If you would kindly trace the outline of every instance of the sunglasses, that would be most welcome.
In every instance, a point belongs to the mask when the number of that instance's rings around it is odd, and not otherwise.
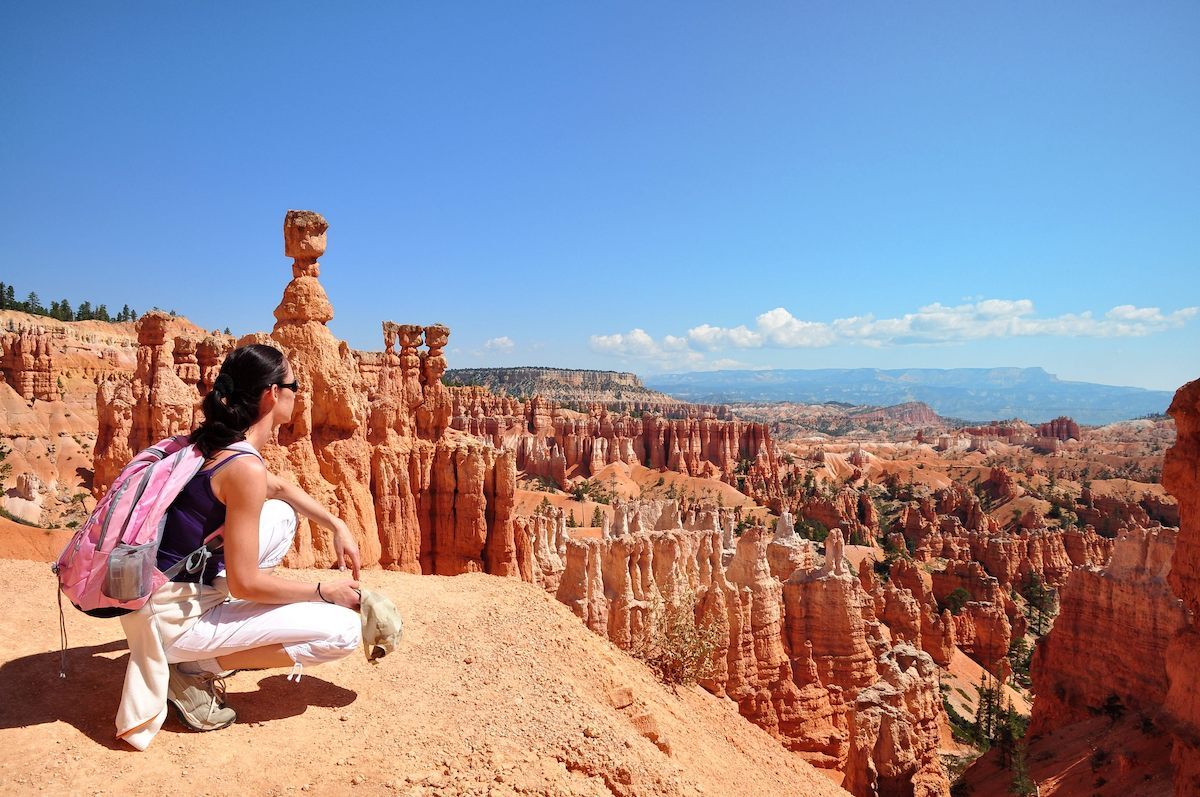
[[[274,383],[280,387],[289,389],[295,393],[299,393],[299,382],[295,380],[288,383],[280,382]]]

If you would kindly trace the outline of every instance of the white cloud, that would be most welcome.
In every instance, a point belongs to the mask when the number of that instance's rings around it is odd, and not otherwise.
[[[694,368],[703,364],[703,355],[688,349],[686,339],[668,335],[664,337],[661,345],[642,329],[636,328],[626,333],[616,333],[608,335],[592,335],[589,340],[592,350],[626,359],[635,359],[644,360],[659,368],[666,369],[685,367]]]
[[[835,340],[836,336],[827,323],[799,320],[784,308],[779,307],[758,316],[756,320],[758,329],[767,343],[780,348],[820,347],[831,345]],[[749,336],[741,336],[747,340],[754,340]]]
[[[856,344],[871,347],[960,343],[979,339],[1039,336],[1060,337],[1141,337],[1180,327],[1200,314],[1200,307],[1186,307],[1167,314],[1156,307],[1116,306],[1098,318],[1090,311],[1038,317],[1032,299],[980,299],[950,306],[935,302],[898,317],[878,319],[869,314],[825,321],[800,319],[781,306],[757,315],[753,328],[744,324],[726,328],[705,323],[689,328],[684,336],[665,335],[659,342],[639,327],[625,333],[590,336],[591,349],[625,358],[643,359],[661,367],[749,367],[731,360],[706,361],[702,352],[725,349],[792,348],[815,348],[841,344]]]
[[[515,345],[513,340],[505,335],[487,340],[484,344],[484,349],[491,352],[500,352],[504,353],[511,352]]]

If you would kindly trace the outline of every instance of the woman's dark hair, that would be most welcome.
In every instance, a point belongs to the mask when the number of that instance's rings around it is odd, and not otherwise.
[[[264,390],[283,381],[287,370],[283,353],[271,346],[252,344],[235,349],[224,360],[212,389],[203,399],[202,408],[205,420],[190,434],[189,441],[196,445],[205,458],[236,441],[243,440],[249,427],[258,420],[259,401]]]

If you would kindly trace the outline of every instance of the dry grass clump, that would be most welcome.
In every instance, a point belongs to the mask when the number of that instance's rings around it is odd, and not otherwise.
[[[720,629],[712,625],[698,625],[695,617],[696,597],[694,590],[688,589],[677,594],[668,602],[657,596],[652,603],[643,627],[643,633],[636,638],[629,652],[646,663],[653,670],[660,681],[669,686],[688,686],[697,682],[711,679],[716,673],[715,654],[723,642]]]

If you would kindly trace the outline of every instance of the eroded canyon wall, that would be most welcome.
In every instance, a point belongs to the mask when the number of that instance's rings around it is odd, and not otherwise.
[[[1187,610],[1166,583],[1178,532],[1167,528],[1124,530],[1116,543],[1110,562],[1104,568],[1082,567],[1074,571],[1060,591],[1061,609],[1050,633],[1037,645],[1030,669],[1035,696],[1030,732],[1039,733],[1083,719],[1102,707],[1115,695],[1125,707],[1159,720],[1167,703],[1167,644],[1187,626]]]
[[[819,565],[811,543],[796,537],[789,526],[774,533],[752,526],[730,541],[718,529],[634,531],[607,539],[567,541],[566,564],[556,595],[590,627],[626,650],[636,646],[640,635],[668,605],[694,614],[695,623],[719,631],[711,675],[701,683],[711,692],[735,700],[742,715],[779,738],[783,744],[816,765],[846,772],[846,786],[855,795],[946,795],[950,786],[937,755],[939,727],[944,721],[935,662],[928,654],[905,642],[893,642],[892,632],[876,617],[874,600],[844,557],[844,542],[838,530],[829,535],[824,563]],[[922,626],[919,614],[911,621],[916,635]],[[943,635],[931,630],[931,641]]]
[[[1200,629],[1196,620],[1200,615],[1200,379],[1179,388],[1168,411],[1175,421],[1177,432],[1176,443],[1166,454],[1163,472],[1163,485],[1178,501],[1180,528],[1169,576],[1169,584],[1190,612],[1189,622],[1170,642],[1166,656],[1169,687],[1166,701],[1172,720],[1171,728],[1174,741],[1172,760],[1176,768],[1176,796],[1200,794]]]
[[[491,394],[478,388],[453,388],[453,428],[515,450],[517,468],[527,475],[545,477],[566,489],[569,479],[590,478],[607,465],[618,462],[722,480],[768,505],[781,494],[779,459],[766,424],[732,419],[726,407],[677,404],[643,404],[629,414],[596,402],[577,412],[536,395],[525,402]]]

